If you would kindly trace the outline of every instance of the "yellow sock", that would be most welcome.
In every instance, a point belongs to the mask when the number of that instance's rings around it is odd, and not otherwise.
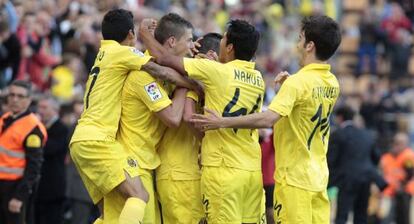
[[[119,224],[137,224],[142,223],[142,219],[143,220],[146,203],[142,200],[138,198],[128,198],[126,201],[124,206],[119,217]]]
[[[100,218],[99,218],[95,220],[93,224],[103,224],[103,220]]]

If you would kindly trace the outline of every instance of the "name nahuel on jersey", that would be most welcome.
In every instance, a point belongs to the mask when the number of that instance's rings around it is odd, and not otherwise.
[[[242,70],[234,69],[234,79],[248,84],[256,86],[260,88],[264,88],[264,82],[261,76],[256,75]]]

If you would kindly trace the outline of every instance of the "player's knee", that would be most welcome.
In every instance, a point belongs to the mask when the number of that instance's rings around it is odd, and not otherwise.
[[[147,203],[149,200],[149,195],[145,188],[142,185],[138,187],[135,184],[134,186],[134,190],[133,188],[130,194],[130,197],[134,197],[139,198]]]
[[[123,195],[127,198],[134,197],[139,198],[144,201],[147,202],[148,202],[149,198],[149,195],[138,176],[135,178],[127,178],[118,188]]]

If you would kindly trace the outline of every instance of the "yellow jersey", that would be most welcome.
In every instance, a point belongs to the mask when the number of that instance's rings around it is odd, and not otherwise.
[[[160,160],[156,150],[157,146],[165,131],[166,127],[161,120],[157,117],[155,113],[160,111],[172,104],[172,103],[161,81],[158,81],[145,71],[132,71],[126,80],[122,92],[122,110],[119,130],[117,136],[117,140],[129,151],[134,153],[137,158],[139,167],[146,169],[154,169],[159,166]]]
[[[221,113],[223,117],[231,117],[245,115],[260,112],[262,107],[265,85],[261,73],[254,69],[256,63],[239,60],[234,60],[225,64],[205,59],[196,59],[184,58],[184,64],[185,70],[191,78],[201,81],[205,87],[205,106]],[[252,171],[261,170],[261,150],[258,141],[258,133],[257,129],[252,130],[248,129],[228,129],[207,131],[202,141],[202,166],[225,166]]]
[[[121,112],[121,91],[126,77],[130,70],[140,70],[142,65],[146,64],[152,57],[146,56],[135,48],[121,45],[118,42],[110,40],[102,40],[100,49],[96,58],[88,79],[84,99],[84,110],[79,120],[72,137],[71,142],[88,140],[105,141],[112,141],[115,139]]]
[[[198,162],[198,158],[200,146],[200,142],[185,122],[182,122],[178,128],[168,128],[163,137],[158,148],[158,153],[161,160],[161,165],[157,168],[156,173],[157,180],[167,179],[178,180],[196,180],[200,179],[200,170]],[[195,101],[197,106],[198,101],[198,97],[196,93],[192,91],[187,93],[187,97]]]
[[[274,136],[275,158],[276,168],[274,177],[276,181],[280,183],[284,181],[288,184],[296,187],[311,191],[321,191],[326,189],[328,178],[328,171],[326,155],[328,147],[329,135],[330,127],[329,120],[340,91],[338,82],[336,78],[330,71],[330,65],[326,64],[309,64],[295,74],[287,78],[274,98],[268,108],[278,113],[283,117],[274,125]]]

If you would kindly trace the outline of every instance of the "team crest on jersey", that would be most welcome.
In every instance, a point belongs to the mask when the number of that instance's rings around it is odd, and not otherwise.
[[[156,101],[162,98],[162,95],[160,90],[156,82],[153,82],[149,84],[145,86],[144,85],[145,90],[149,97],[150,97],[151,101]]]
[[[143,56],[145,55],[142,53],[142,52],[135,48],[131,48],[131,51],[136,54],[142,57]]]
[[[137,167],[137,161],[133,159],[130,157],[128,157],[127,160],[128,165],[131,167]]]

